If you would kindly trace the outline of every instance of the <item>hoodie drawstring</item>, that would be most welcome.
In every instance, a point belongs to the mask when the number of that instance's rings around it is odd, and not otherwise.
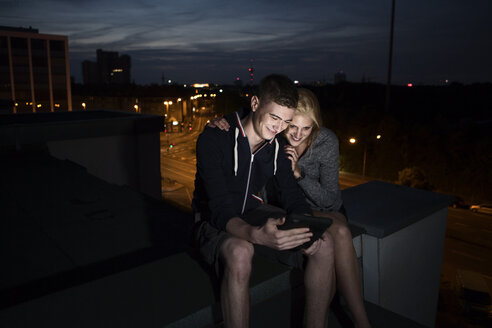
[[[234,155],[234,170],[235,176],[237,176],[238,164],[238,144],[237,140],[239,133],[239,129],[240,128],[236,127],[235,132],[235,138]]]
[[[239,134],[239,129],[237,126],[235,129],[235,136],[234,155],[234,172],[235,176],[237,176],[238,164],[238,141],[237,141]],[[277,168],[277,161],[278,157],[279,145],[277,139],[275,139],[275,144],[274,163],[274,175],[276,174]]]
[[[277,161],[279,146],[277,139],[275,139],[275,148],[274,165],[274,175],[276,174],[277,168]]]

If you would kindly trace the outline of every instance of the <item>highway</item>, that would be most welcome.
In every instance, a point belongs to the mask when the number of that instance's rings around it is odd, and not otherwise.
[[[161,133],[160,139],[161,141],[161,171],[163,198],[167,201],[176,205],[183,209],[191,210],[191,203],[194,187],[194,181],[196,169],[196,164],[195,147],[198,136],[212,115],[205,115],[196,116],[193,122],[191,131],[165,133]]]

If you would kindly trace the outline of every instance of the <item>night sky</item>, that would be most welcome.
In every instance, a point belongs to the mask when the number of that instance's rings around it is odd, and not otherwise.
[[[180,83],[201,82],[231,83],[238,77],[248,82],[248,68],[252,58],[256,79],[273,72],[283,73],[302,82],[321,80],[332,83],[334,74],[341,69],[346,73],[348,81],[359,82],[364,78],[368,81],[386,83],[391,7],[391,0],[354,1],[348,0],[301,0],[240,1],[228,0],[194,1],[131,0],[0,0],[0,25],[36,28],[41,33],[68,35],[71,71],[77,82],[81,82],[81,61],[95,59],[97,48],[130,55],[132,60],[132,79],[139,84],[160,83],[162,76]],[[492,25],[490,0],[424,0],[402,1],[396,0],[395,29],[393,60],[393,83],[437,84],[445,80],[467,83],[492,81]]]

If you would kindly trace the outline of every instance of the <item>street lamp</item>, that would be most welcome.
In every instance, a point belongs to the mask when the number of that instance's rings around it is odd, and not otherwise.
[[[365,177],[366,166],[367,152],[367,142],[364,142],[363,144],[364,146],[363,159],[362,176]],[[352,137],[352,138],[348,139],[351,144],[355,144],[357,143],[357,139]],[[375,136],[377,140],[379,140],[383,137],[379,134]]]

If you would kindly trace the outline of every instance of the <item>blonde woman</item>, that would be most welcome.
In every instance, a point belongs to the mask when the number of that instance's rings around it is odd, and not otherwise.
[[[322,126],[320,107],[316,97],[309,89],[299,89],[299,101],[295,115],[288,128],[284,131],[284,136],[287,140],[286,152],[291,160],[293,173],[307,200],[317,215],[321,212],[332,218],[334,222],[328,230],[333,237],[335,244],[335,273],[336,285],[346,300],[354,320],[355,327],[370,327],[363,301],[360,280],[359,269],[350,231],[347,225],[347,220],[345,216],[338,179],[339,168],[338,163],[339,159],[338,140],[335,134],[330,130]]]

